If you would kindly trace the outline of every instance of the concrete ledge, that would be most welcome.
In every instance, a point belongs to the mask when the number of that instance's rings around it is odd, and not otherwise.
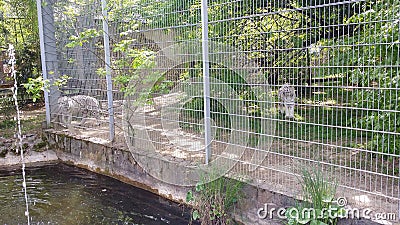
[[[49,150],[47,151],[40,152],[30,151],[26,154],[24,154],[24,161],[26,166],[34,165],[47,164],[54,162],[58,162],[59,158],[58,157],[54,151]],[[0,158],[0,167],[7,167],[20,166],[22,163],[21,156],[9,152],[4,158]]]
[[[98,143],[85,139],[79,139],[66,135],[61,132],[56,132],[52,130],[46,130],[43,135],[47,139],[50,148],[55,150],[58,157],[63,162],[116,178],[117,179],[154,193],[169,199],[180,203],[184,202],[188,188],[163,183],[147,174],[136,162],[131,152],[125,149],[113,147],[106,143]]]

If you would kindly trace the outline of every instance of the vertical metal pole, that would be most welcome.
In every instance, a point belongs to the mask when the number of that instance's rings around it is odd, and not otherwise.
[[[41,57],[42,71],[43,80],[46,81],[48,78],[47,72],[46,57],[45,47],[44,40],[44,29],[43,25],[42,8],[42,4],[41,0],[36,0],[37,6],[38,26],[39,30],[40,46]],[[50,112],[49,95],[48,90],[45,89],[44,92],[45,105],[46,115],[46,125],[48,129],[50,126]]]
[[[108,20],[107,5],[106,0],[102,0],[102,9],[103,19],[102,17],[103,25],[103,31],[104,43],[105,65],[106,74],[107,88],[107,95],[108,105],[109,121],[110,141],[113,141],[115,136],[114,116],[113,101],[112,85],[111,70],[110,50],[109,39]]]
[[[206,166],[209,162],[211,155],[211,128],[210,105],[210,88],[209,65],[209,53],[208,30],[208,7],[207,0],[201,0],[201,7],[202,29],[202,41],[203,75],[204,105],[204,116],[205,138],[205,153],[206,155],[205,162]]]
[[[397,185],[398,191],[397,195],[398,199],[397,206],[397,214],[396,218],[399,223],[400,221],[400,188],[400,174],[398,174],[397,181]],[[400,99],[397,91],[398,90],[397,88],[395,98]],[[399,55],[400,53],[400,49],[398,48],[397,54]],[[398,25],[400,28],[400,18],[398,21]],[[400,70],[398,66],[397,68],[397,72],[398,74]],[[398,35],[399,41],[400,39],[400,33],[399,31]],[[398,163],[398,168],[400,168],[400,160]],[[396,138],[395,141],[394,145],[396,145]],[[396,119],[396,114],[395,116],[395,121]],[[393,165],[394,168],[393,169],[396,167]],[[393,126],[396,126],[396,122],[395,125]],[[396,102],[398,102],[397,100]],[[397,125],[398,127],[398,124]]]

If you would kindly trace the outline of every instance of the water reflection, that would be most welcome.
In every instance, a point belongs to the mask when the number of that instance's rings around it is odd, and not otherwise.
[[[65,165],[54,165],[27,169],[27,190],[29,199],[30,215],[32,219],[32,224],[170,224],[175,225],[188,224],[189,212],[175,203],[166,200],[158,196],[110,178]],[[26,217],[24,216],[25,204],[22,186],[22,176],[20,171],[0,171],[0,224],[26,224]]]

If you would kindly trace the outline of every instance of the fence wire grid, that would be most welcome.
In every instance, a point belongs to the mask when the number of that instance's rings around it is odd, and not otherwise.
[[[346,197],[352,206],[372,209],[376,212],[399,213],[400,97],[400,49],[400,2],[393,0],[291,0],[287,1],[239,0],[209,0],[205,11],[199,1],[191,0],[134,1],[124,0],[109,1],[103,10],[101,0],[47,1],[42,6],[42,25],[47,76],[53,84],[49,93],[49,105],[52,125],[55,129],[108,142],[111,130],[114,144],[127,144],[134,148],[153,151],[172,162],[186,162],[189,167],[206,161],[229,162],[231,172],[249,177],[256,183],[264,185],[277,192],[296,196],[299,192],[298,176],[303,168],[322,168],[325,175],[338,184],[338,196]],[[113,89],[107,91],[107,66],[111,69],[110,73]],[[103,22],[109,31],[103,36]],[[105,41],[109,41],[110,49],[103,48]],[[107,65],[105,56],[110,55],[110,65]],[[114,121],[110,124],[110,107]]]

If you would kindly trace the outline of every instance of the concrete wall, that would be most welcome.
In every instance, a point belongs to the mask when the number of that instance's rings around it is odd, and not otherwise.
[[[93,139],[78,138],[70,136],[63,132],[48,129],[44,131],[44,138],[48,141],[50,149],[55,150],[59,159],[64,162],[99,173],[107,175],[175,201],[180,203],[184,203],[187,191],[191,188],[167,184],[154,178],[145,172],[138,164],[135,160],[135,157],[150,157],[152,156],[138,155],[133,156],[131,152],[123,147],[115,147],[106,142],[101,143]],[[268,218],[262,220],[258,216],[258,210],[263,207],[265,203],[275,203],[269,206],[276,208],[294,206],[296,201],[293,198],[270,191],[264,188],[263,185],[249,184],[244,187],[245,198],[240,204],[239,208],[235,209],[235,219],[246,224],[265,224],[272,225],[285,224],[280,219],[272,220]],[[159,167],[166,167],[160,170],[175,172],[167,168],[168,163],[157,157],[153,157],[150,162]],[[365,220],[349,220],[347,221],[341,221],[340,224],[362,225],[377,224],[371,221]]]

